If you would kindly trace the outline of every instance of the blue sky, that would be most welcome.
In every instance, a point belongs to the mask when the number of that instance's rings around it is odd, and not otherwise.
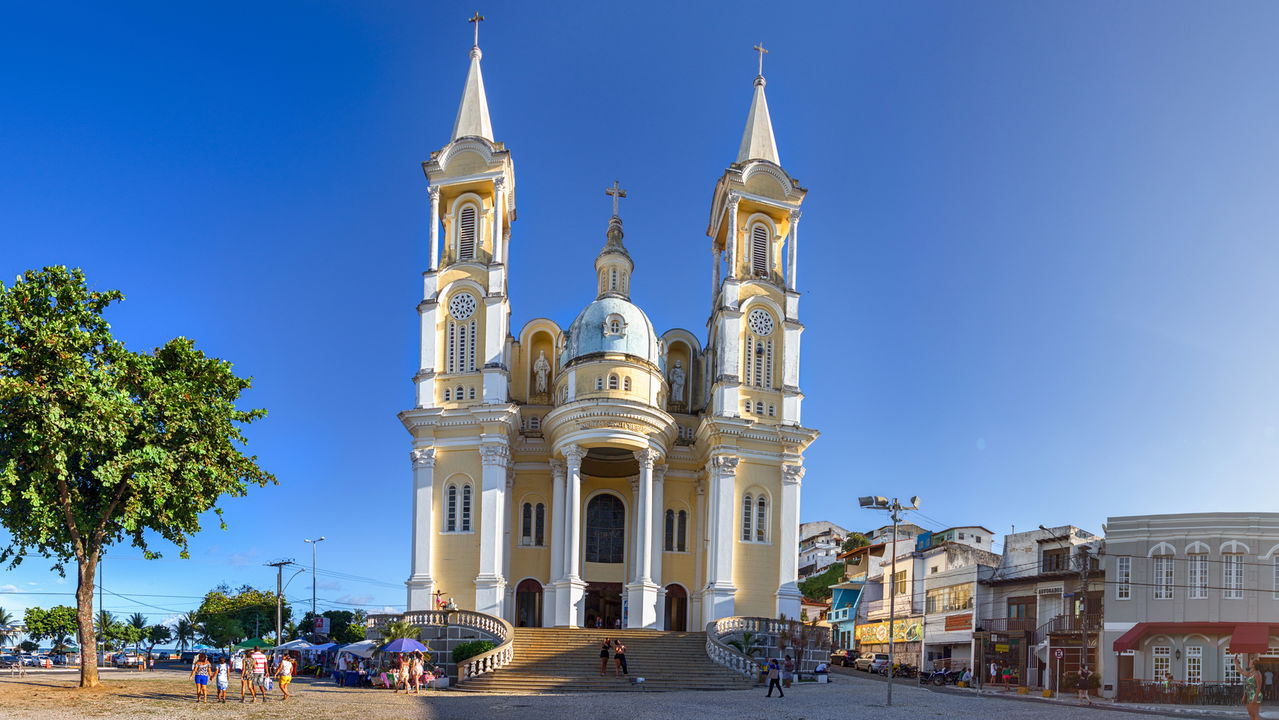
[[[868,528],[881,520],[855,505],[862,494],[922,495],[922,525],[982,524],[997,531],[1071,522],[1097,532],[1108,514],[1277,508],[1279,453],[1279,222],[1278,47],[1273,41],[1279,6],[1260,3],[944,3],[669,5],[485,3],[481,42],[494,131],[515,155],[519,216],[512,239],[513,326],[543,315],[565,325],[593,295],[592,263],[610,210],[602,189],[616,178],[631,192],[622,209],[636,270],[632,294],[660,329],[683,326],[703,335],[709,298],[707,216],[713,183],[735,155],[750,98],[757,41],[767,44],[768,97],[783,165],[809,189],[801,230],[804,421],[824,434],[808,453],[802,516]],[[8,8],[0,45],[0,278],[49,263],[83,266],[94,285],[127,293],[110,318],[118,335],[139,350],[185,334],[256,381],[245,401],[272,414],[249,430],[250,448],[282,483],[226,503],[228,532],[211,523],[192,543],[191,560],[145,561],[127,548],[107,555],[109,609],[164,618],[188,609],[214,583],[273,585],[273,558],[310,559],[302,538],[323,535],[319,567],[372,580],[321,577],[322,607],[399,606],[409,553],[407,436],[394,414],[410,404],[428,208],[420,162],[448,140],[470,49],[469,10],[421,3],[157,3],[21,5]],[[72,601],[65,585],[37,557],[0,576],[0,606],[12,609]],[[306,574],[291,584],[288,596],[310,600]]]

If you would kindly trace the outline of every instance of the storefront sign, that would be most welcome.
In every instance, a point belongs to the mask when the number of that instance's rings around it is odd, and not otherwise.
[[[944,630],[948,632],[955,631],[963,631],[972,629],[972,613],[964,613],[964,614],[945,616]]]
[[[855,636],[858,643],[867,643],[872,644],[889,642],[889,621],[884,621],[858,625],[855,630]],[[894,623],[893,632],[893,642],[904,642],[919,641],[923,635],[923,623],[921,617],[915,617],[898,620]]]
[[[995,644],[995,652],[1005,653],[1010,651],[1010,644]]]

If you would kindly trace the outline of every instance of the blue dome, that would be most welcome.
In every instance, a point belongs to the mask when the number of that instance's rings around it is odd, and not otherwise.
[[[642,310],[627,300],[617,297],[604,297],[595,300],[585,307],[569,327],[564,351],[561,357],[561,366],[566,366],[577,358],[600,352],[624,353],[644,359],[656,365],[660,365],[658,338],[652,324]]]

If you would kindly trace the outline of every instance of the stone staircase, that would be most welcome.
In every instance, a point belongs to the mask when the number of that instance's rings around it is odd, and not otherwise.
[[[514,628],[513,661],[500,669],[461,683],[457,690],[506,693],[705,690],[750,689],[751,681],[713,662],[705,652],[705,632],[671,632],[644,630],[607,630],[552,628]],[[610,656],[607,675],[599,676],[599,647],[605,637],[620,638],[626,646],[630,676],[614,677],[614,662]],[[640,686],[629,681],[636,677],[646,678]]]

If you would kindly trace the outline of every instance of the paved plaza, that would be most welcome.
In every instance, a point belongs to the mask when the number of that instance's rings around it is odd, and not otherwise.
[[[327,682],[296,680],[294,699],[282,704],[276,691],[267,704],[240,704],[237,691],[228,704],[195,705],[186,676],[173,669],[151,673],[109,672],[104,675],[106,690],[86,692],[70,689],[76,679],[73,672],[33,672],[23,679],[0,675],[0,717],[48,720],[82,720],[87,717],[166,718],[176,720],[195,718],[375,719],[469,720],[488,717],[551,718],[558,720],[591,720],[602,718],[625,720],[707,720],[722,719],[817,720],[835,719],[918,720],[922,718],[1096,720],[1194,717],[1180,713],[1132,713],[1110,708],[1086,708],[1067,704],[975,695],[964,691],[926,689],[909,682],[895,687],[893,708],[884,708],[884,683],[874,677],[839,675],[832,685],[793,687],[783,699],[764,697],[764,690],[705,692],[570,694],[548,695],[485,695],[446,691],[414,696],[364,689],[341,689]]]

